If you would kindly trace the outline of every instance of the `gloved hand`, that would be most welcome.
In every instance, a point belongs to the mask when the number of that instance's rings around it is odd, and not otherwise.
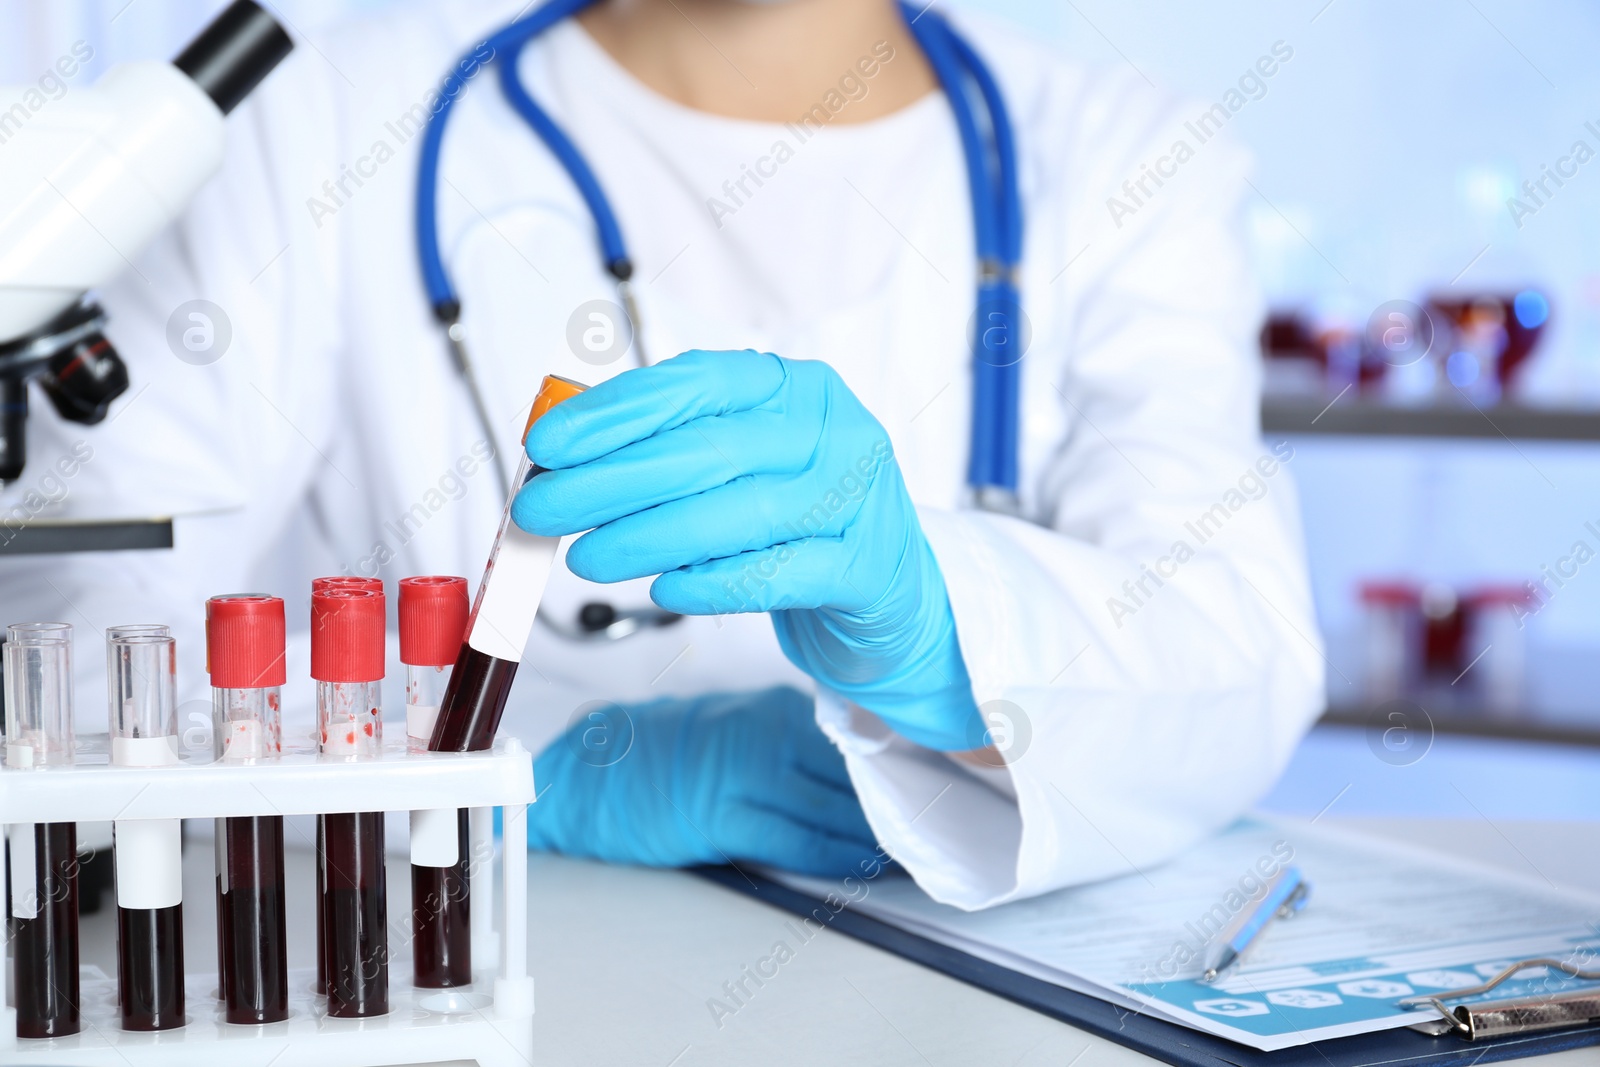
[[[571,546],[566,560],[571,571],[594,582],[616,582],[658,573],[651,598],[668,610],[691,615],[770,611],[780,644],[789,659],[827,688],[876,713],[901,734],[924,746],[944,750],[981,748],[987,741],[958,643],[945,584],[902,479],[886,432],[827,364],[756,353],[691,351],[651,367],[630,370],[553,408],[535,424],[525,443],[530,459],[547,470],[519,490],[511,515],[522,528],[549,537],[591,530]]]
[[[528,811],[528,841],[533,848],[618,862],[668,866],[748,860],[822,877],[861,873],[881,857],[846,772],[843,758],[814,723],[811,698],[788,687],[758,692],[663,700],[626,709],[611,704],[581,719],[537,756],[534,772],[540,799]]]

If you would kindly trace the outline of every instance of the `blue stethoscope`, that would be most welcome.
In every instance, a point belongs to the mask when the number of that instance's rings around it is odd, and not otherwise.
[[[1018,480],[1020,312],[1017,272],[1021,256],[1022,222],[1014,133],[998,83],[975,50],[939,14],[899,4],[909,28],[931,64],[954,113],[967,166],[978,261],[970,453],[967,479],[979,507],[1014,513]],[[623,307],[631,321],[636,356],[643,362],[639,313],[631,288],[633,269],[617,219],[597,178],[572,141],[529,94],[517,71],[521,49],[542,33],[596,0],[551,0],[535,11],[505,26],[486,40],[506,99],[556,157],[582,195],[593,218],[606,269],[616,282]],[[483,44],[445,79],[444,91],[422,140],[415,218],[423,280],[436,318],[444,325],[454,358],[468,388],[487,440],[495,437],[464,343],[460,300],[448,276],[440,253],[437,214],[440,153],[447,120],[466,79],[458,71],[475,69]]]

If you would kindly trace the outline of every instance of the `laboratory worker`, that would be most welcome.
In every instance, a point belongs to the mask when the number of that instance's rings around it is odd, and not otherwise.
[[[189,696],[204,696],[198,620],[205,595],[251,588],[303,600],[314,575],[481,574],[522,450],[544,471],[516,489],[509,514],[526,531],[565,539],[502,726],[536,751],[535,847],[628,864],[759,862],[822,875],[875,875],[892,858],[936,899],[970,910],[1156,864],[1235,818],[1269,787],[1322,702],[1323,674],[1291,484],[1294,448],[1259,433],[1258,298],[1240,236],[1248,163],[1227,129],[1233,105],[1169,97],[1125,64],[1098,71],[1062,59],[1015,28],[952,7],[869,0],[406,1],[308,40],[230,120],[227,163],[180,223],[102,295],[133,384],[101,427],[65,424],[36,404],[30,467],[0,501],[43,500],[42,514],[175,517],[173,550],[5,559],[0,584],[9,618],[67,618],[86,634],[132,620],[174,624]],[[533,396],[548,373],[590,384],[521,436]],[[303,637],[292,652],[288,735],[310,720]],[[1281,42],[1252,69],[1257,83],[1293,56]]]

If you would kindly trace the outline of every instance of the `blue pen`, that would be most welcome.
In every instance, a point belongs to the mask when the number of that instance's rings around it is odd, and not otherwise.
[[[1223,937],[1208,950],[1202,981],[1212,982],[1236,963],[1273,918],[1290,918],[1304,906],[1311,887],[1296,866],[1283,868],[1268,885],[1265,895],[1253,908],[1241,911]]]

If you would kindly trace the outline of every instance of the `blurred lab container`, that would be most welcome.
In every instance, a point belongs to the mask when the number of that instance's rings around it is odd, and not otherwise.
[[[1532,354],[1549,320],[1550,302],[1540,290],[1528,288],[1514,294],[1490,293],[1463,296],[1436,294],[1428,299],[1428,310],[1436,325],[1446,330],[1445,344],[1436,346],[1435,356],[1441,362],[1440,395],[1449,398],[1458,395],[1475,404],[1492,404],[1513,391],[1518,371]]]
[[[1359,597],[1363,607],[1363,695],[1367,704],[1374,706],[1398,699],[1412,690],[1415,678],[1416,648],[1420,631],[1420,590],[1413,584],[1395,581],[1364,582],[1359,589]]]
[[[1357,589],[1363,612],[1362,696],[1370,707],[1401,698],[1419,701],[1434,711],[1477,712],[1506,718],[1525,713],[1527,692],[1527,643],[1520,619],[1532,597],[1526,586],[1504,583],[1479,585],[1460,590],[1443,583],[1415,583],[1402,579],[1363,582]]]
[[[1374,309],[1364,328],[1347,321],[1291,309],[1273,310],[1262,327],[1260,342],[1265,364],[1265,391],[1270,395],[1339,395],[1353,385],[1359,393],[1402,404],[1446,402],[1491,405],[1514,392],[1518,373],[1533,353],[1550,319],[1550,299],[1535,287],[1511,293],[1434,294],[1421,306],[1405,300],[1390,300]]]
[[[1419,605],[1422,619],[1421,674],[1423,681],[1452,681],[1464,666],[1463,651],[1467,625],[1465,605],[1453,587],[1434,581],[1423,586],[1419,594]]]
[[[1511,585],[1486,585],[1470,592],[1464,599],[1470,606],[1470,636],[1468,645],[1476,659],[1468,676],[1476,675],[1474,687],[1486,712],[1499,717],[1514,717],[1527,711],[1527,640],[1522,620],[1533,597],[1527,587]]]

